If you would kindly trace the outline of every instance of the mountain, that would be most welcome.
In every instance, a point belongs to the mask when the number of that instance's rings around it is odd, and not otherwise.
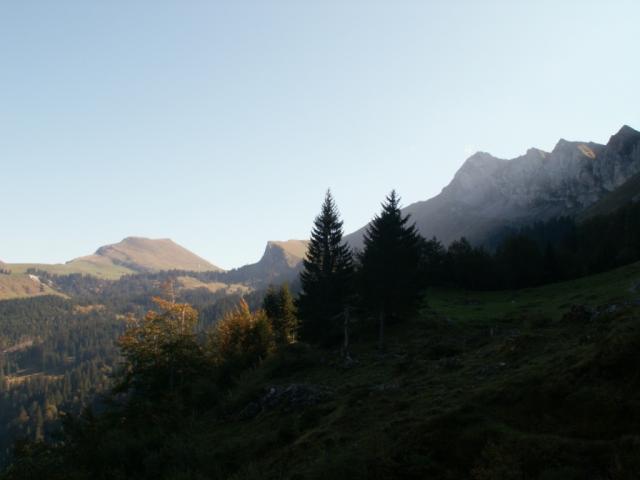
[[[135,272],[150,272],[166,270],[213,271],[222,271],[222,269],[212,264],[169,239],[151,239],[139,237],[128,237],[118,243],[101,247],[92,255],[78,258],[67,263],[72,266],[76,263],[87,263],[99,266],[110,265],[122,266]]]
[[[622,186],[607,194],[600,200],[584,211],[580,213],[579,218],[584,219],[599,215],[606,215],[611,213],[630,202],[636,202],[640,201],[640,174],[636,174],[626,181]]]
[[[403,213],[410,215],[424,237],[435,236],[446,244],[463,236],[476,243],[483,243],[496,229],[506,226],[515,226],[562,215],[577,216],[622,186],[640,171],[640,133],[625,124],[605,145],[589,142],[560,140],[550,153],[532,147],[524,155],[510,160],[500,159],[484,152],[478,152],[467,159],[451,181],[440,194],[428,200],[412,204],[403,209]],[[355,249],[362,246],[364,227],[345,238]]]
[[[234,283],[242,283],[255,288],[273,283],[286,282],[291,282],[295,280],[302,266],[302,261],[306,253],[308,245],[308,240],[288,240],[286,241],[269,241],[261,258],[257,263],[246,265],[237,269],[225,273],[224,277],[229,279]]]
[[[194,290],[205,289],[218,294],[228,294],[247,293],[274,284],[286,282],[293,284],[297,279],[308,244],[307,240],[268,241],[260,261],[226,272],[168,239],[151,239],[135,237],[128,237],[118,243],[101,247],[92,255],[77,258],[64,264],[4,264],[0,264],[0,300],[9,298],[28,297],[45,294],[59,294],[56,289],[73,295],[63,283],[59,285],[54,281],[44,284],[39,284],[38,272],[42,271],[52,275],[62,276],[77,273],[107,280],[119,280],[123,275],[152,274],[160,271],[177,270],[186,271],[177,279],[180,290]],[[151,280],[143,275],[136,280],[142,286]]]
[[[7,266],[13,273],[24,274],[31,270],[44,271],[53,275],[83,274],[111,280],[115,280],[125,275],[146,272],[155,272],[163,270],[177,270],[222,272],[223,270],[168,239],[151,239],[139,237],[127,237],[118,243],[100,247],[94,254],[77,258],[62,264],[15,263]]]

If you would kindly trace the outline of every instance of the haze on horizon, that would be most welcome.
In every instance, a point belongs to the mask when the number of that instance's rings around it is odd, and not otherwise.
[[[640,128],[637,94],[640,75],[636,49],[640,5],[634,1],[592,2],[401,2],[188,2],[62,2],[16,2],[0,5],[0,174],[4,202],[0,202],[0,259],[9,262],[63,262],[129,236],[170,238],[217,265],[228,269],[258,260],[267,240],[306,239],[327,187],[333,190],[348,233],[367,223],[388,191],[396,187],[405,205],[437,195],[470,153],[481,149],[501,158],[513,158],[532,146],[550,151],[559,138],[604,142],[624,124]]]

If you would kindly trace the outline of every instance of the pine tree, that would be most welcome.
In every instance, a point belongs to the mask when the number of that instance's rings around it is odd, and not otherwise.
[[[342,241],[343,231],[343,223],[339,218],[338,211],[330,191],[327,191],[320,213],[315,219],[310,242],[300,277],[302,286],[302,292],[298,300],[298,310],[301,321],[301,337],[307,341],[324,343],[336,341],[340,334],[341,316],[352,288],[353,262],[350,248]]]
[[[276,290],[273,286],[270,286],[263,300],[263,309],[272,325],[277,345],[285,345],[294,342],[296,337],[298,322],[293,298],[286,283]]]
[[[379,337],[380,347],[384,346],[384,328],[386,319],[394,319],[412,310],[416,305],[421,288],[420,273],[421,239],[414,224],[409,224],[409,216],[403,216],[399,206],[400,199],[394,190],[387,197],[380,214],[375,216],[367,228],[364,237],[364,249],[360,257],[361,267],[360,278],[365,309],[376,312],[379,320]]]
[[[446,277],[446,273],[447,250],[435,236],[428,240],[421,238],[421,257],[420,266],[422,279],[425,284],[431,286],[441,284]]]

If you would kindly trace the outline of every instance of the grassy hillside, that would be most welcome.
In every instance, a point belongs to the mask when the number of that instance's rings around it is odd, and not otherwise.
[[[38,278],[25,274],[12,273],[11,275],[0,274],[0,300],[48,295],[60,295],[57,291],[40,282]]]
[[[219,282],[203,282],[193,277],[187,276],[179,276],[177,280],[181,289],[188,290],[205,289],[213,293],[223,291],[229,294],[242,293],[248,293],[252,290],[245,285],[239,284],[231,284]]]
[[[465,322],[489,322],[497,318],[521,315],[543,317],[556,321],[573,305],[578,304],[592,307],[610,303],[620,303],[640,298],[640,262],[604,273],[540,287],[511,291],[489,292],[464,292],[456,290],[435,290],[428,293],[428,303],[433,310],[460,323]]]
[[[98,249],[94,255],[80,258],[71,262],[80,261],[100,264],[107,261],[116,265],[120,265],[136,271],[156,271],[176,269],[194,271],[220,271],[221,269],[198,256],[181,246],[168,239],[152,239],[137,237],[129,237],[116,244],[104,246]]]
[[[95,261],[76,260],[63,264],[48,264],[22,263],[8,264],[8,268],[14,273],[25,273],[29,269],[33,269],[45,271],[53,275],[66,275],[76,273],[95,276],[95,277],[113,280],[117,279],[124,275],[136,273],[132,270],[124,266],[116,265],[109,261],[97,262]]]
[[[347,367],[335,354],[296,348],[247,375],[225,404],[233,419],[221,421],[211,418],[206,430],[195,427],[196,438],[214,447],[214,458],[228,462],[240,469],[237,478],[415,478],[538,479],[637,478],[640,474],[640,418],[635,414],[640,408],[640,319],[640,263],[608,273],[580,280],[516,292],[469,293],[448,291],[431,291],[422,312],[411,321],[393,326],[389,333],[390,345],[383,355],[375,351],[375,338],[361,336],[354,349],[355,364]],[[327,392],[317,403],[309,393],[310,407],[287,395],[269,397],[270,388],[303,384],[311,391]],[[242,419],[248,410],[258,413],[252,419]]]
[[[167,239],[156,240],[134,237],[129,237],[119,243],[102,247],[93,255],[78,258],[63,264],[18,263],[8,264],[0,264],[0,268],[7,269],[14,274],[25,275],[29,269],[44,271],[53,275],[62,275],[77,274],[88,275],[108,280],[116,280],[125,275],[135,274],[141,272],[151,272],[175,269],[193,271],[220,271],[219,268],[171,241]],[[9,283],[13,284],[11,296],[4,295],[0,289],[0,299],[34,296],[32,289],[24,288],[28,283],[25,277],[15,277],[10,280],[5,279],[5,291],[9,290]]]
[[[376,351],[375,325],[362,318],[356,326],[351,362],[344,362],[338,352],[294,344],[266,360],[261,366],[242,375],[231,390],[206,392],[206,405],[197,413],[172,417],[172,408],[154,413],[166,419],[151,426],[144,422],[135,437],[107,434],[84,442],[99,468],[92,463],[77,478],[90,478],[95,467],[108,478],[225,479],[424,479],[576,479],[640,479],[640,309],[640,263],[607,273],[574,281],[514,292],[473,293],[445,290],[429,291],[417,316],[389,327],[385,352]],[[60,479],[69,474],[68,465],[62,464]],[[45,456],[45,472],[56,462]],[[17,470],[5,478],[23,478]],[[82,458],[82,445],[72,458]]]

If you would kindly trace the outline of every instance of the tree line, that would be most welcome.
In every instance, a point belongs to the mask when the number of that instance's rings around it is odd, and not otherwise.
[[[473,245],[464,237],[446,246],[436,238],[425,239],[417,231],[409,216],[402,216],[397,193],[393,190],[385,200],[380,211],[366,228],[362,251],[353,251],[343,240],[342,222],[331,192],[327,193],[319,215],[315,219],[308,252],[300,278],[302,291],[298,299],[301,338],[312,343],[334,344],[342,340],[348,346],[348,324],[353,313],[372,324],[377,323],[380,346],[384,345],[385,324],[408,316],[415,310],[428,287],[460,288],[475,290],[518,289],[566,280],[597,273],[640,260],[640,203],[630,203],[611,214],[592,218],[580,222],[568,217],[555,218],[520,227],[506,227],[499,231],[484,245]]]

